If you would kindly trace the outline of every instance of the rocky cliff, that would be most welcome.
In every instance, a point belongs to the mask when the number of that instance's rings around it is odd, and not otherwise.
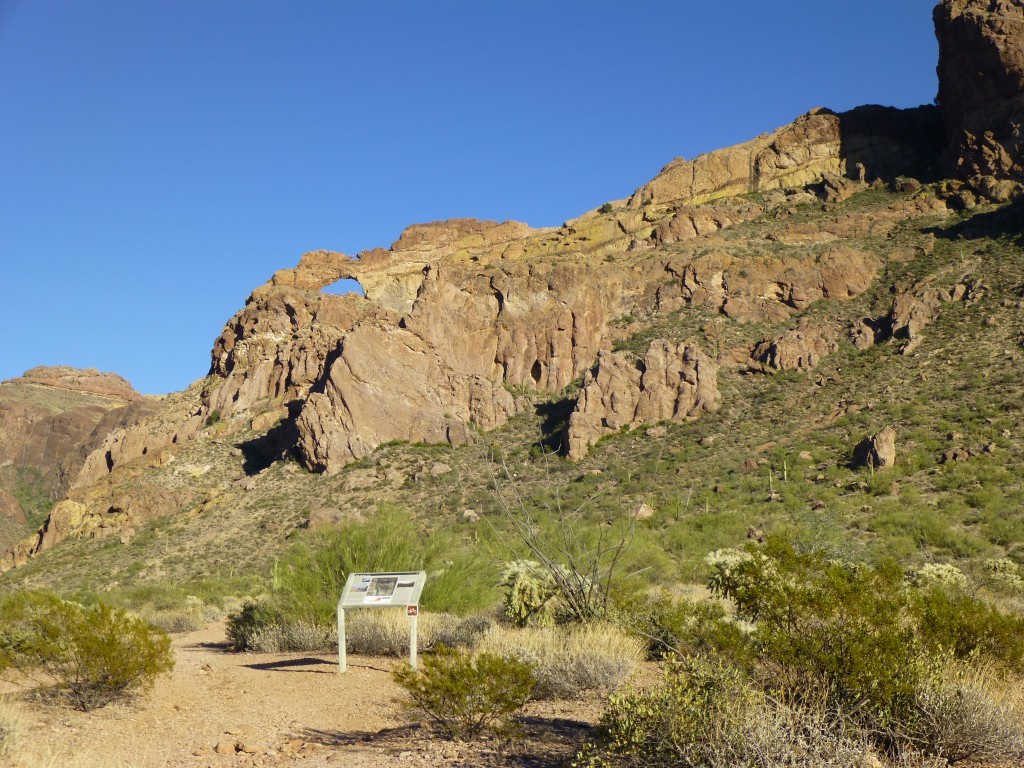
[[[123,377],[94,370],[82,370],[65,367],[39,367],[26,372],[23,376],[0,383],[0,513],[25,522],[25,511],[12,493],[14,482],[34,487],[34,495],[55,498],[62,496],[82,466],[90,439],[99,424],[116,422],[119,414],[142,398]]]
[[[945,166],[952,173],[964,179],[983,177],[1024,180],[1024,2],[1020,0],[945,0],[935,8],[934,17],[939,47],[939,103],[949,142],[944,155]]]

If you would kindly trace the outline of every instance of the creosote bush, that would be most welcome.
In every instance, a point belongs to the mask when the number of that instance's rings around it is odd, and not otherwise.
[[[410,707],[425,714],[437,723],[452,738],[464,741],[472,740],[487,731],[506,735],[512,727],[511,718],[523,708],[529,699],[535,683],[531,664],[488,653],[472,654],[439,645],[434,654],[423,657],[420,670],[413,670],[407,663],[393,669],[393,680],[407,692]]]
[[[0,608],[0,669],[12,667],[29,675],[42,674],[78,709],[88,711],[149,688],[159,675],[173,669],[173,658],[169,636],[136,617],[101,603],[87,608],[47,593],[17,593],[3,601]]]

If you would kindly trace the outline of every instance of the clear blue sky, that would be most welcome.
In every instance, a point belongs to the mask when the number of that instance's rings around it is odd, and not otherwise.
[[[39,364],[65,364],[118,372],[147,394],[179,390],[207,373],[211,344],[253,288],[312,248],[350,252],[392,243],[409,223],[464,216],[554,225],[640,186],[676,155],[689,157],[772,130],[817,105],[843,110],[864,103],[912,106],[932,101],[937,89],[930,0],[587,0],[277,0],[0,0],[0,274],[1,380]]]

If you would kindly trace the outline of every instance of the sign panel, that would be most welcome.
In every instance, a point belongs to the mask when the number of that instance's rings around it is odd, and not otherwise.
[[[339,604],[339,608],[372,607],[398,607],[418,604],[425,580],[426,574],[422,572],[369,573],[354,573],[349,575]]]
[[[372,607],[405,607],[410,620],[410,665],[416,670],[418,603],[425,583],[426,572],[366,573],[350,573],[338,603],[337,614],[339,654],[339,672],[344,673],[347,669],[345,625],[345,609]]]

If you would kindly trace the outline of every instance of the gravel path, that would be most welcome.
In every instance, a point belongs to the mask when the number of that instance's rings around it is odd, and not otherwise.
[[[389,766],[558,766],[574,753],[601,710],[600,700],[531,704],[526,714],[523,741],[509,747],[486,741],[470,746],[444,740],[425,723],[413,722],[401,706],[400,692],[389,676],[395,660],[349,655],[347,674],[338,674],[336,654],[241,654],[226,652],[223,621],[196,632],[174,637],[176,664],[173,674],[160,679],[150,693],[131,704],[115,704],[88,714],[49,705],[32,705],[28,710],[30,738],[56,756],[51,765],[63,768],[226,768],[230,766],[281,768],[288,766],[374,768]]]

